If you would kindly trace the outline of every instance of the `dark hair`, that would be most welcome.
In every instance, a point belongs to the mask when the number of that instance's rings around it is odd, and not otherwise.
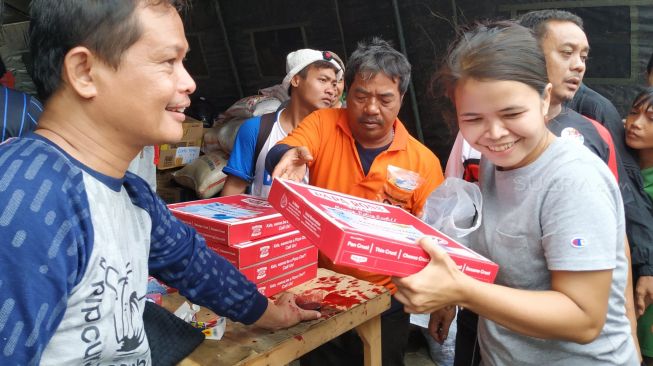
[[[345,85],[348,90],[358,73],[369,72],[375,76],[379,71],[393,79],[399,78],[399,90],[401,95],[406,94],[410,80],[411,65],[403,54],[392,48],[390,44],[378,37],[374,37],[368,42],[359,42],[357,48],[351,55],[346,66],[345,77]]]
[[[631,107],[631,109],[639,109],[643,106],[648,105],[648,109],[653,109],[653,87],[647,87],[635,97]]]
[[[545,60],[541,50],[530,30],[513,22],[502,21],[489,23],[479,23],[461,32],[456,40],[450,47],[448,54],[433,80],[434,86],[454,103],[454,91],[459,81],[467,79],[516,81],[523,83],[534,89],[542,95],[548,82]]]
[[[650,77],[653,67],[653,53],[652,53],[648,62],[646,69],[647,75],[649,75]]]
[[[532,29],[537,40],[541,41],[547,33],[547,23],[550,21],[563,21],[572,22],[580,28],[583,29],[583,20],[578,16],[568,11],[553,9],[547,9],[543,10],[532,11],[524,14],[518,18],[518,23],[523,26]]]
[[[142,28],[134,15],[136,7],[143,2],[150,5],[168,4],[180,11],[187,6],[187,0],[107,0],[95,1],[73,0],[32,0],[30,7],[30,49],[33,60],[32,76],[40,98],[45,101],[60,87],[63,61],[68,51],[77,46],[85,46],[95,53],[100,59],[114,68],[118,67],[122,54],[141,37]]]

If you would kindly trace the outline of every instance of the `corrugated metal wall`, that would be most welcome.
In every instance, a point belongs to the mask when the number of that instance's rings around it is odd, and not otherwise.
[[[444,161],[448,154],[452,134],[441,115],[441,105],[429,95],[430,79],[454,34],[454,24],[465,24],[479,19],[508,18],[529,10],[547,8],[563,8],[581,15],[585,20],[588,37],[592,47],[586,79],[587,84],[611,99],[621,112],[625,113],[638,86],[644,85],[644,69],[653,48],[653,0],[586,0],[544,1],[527,0],[495,1],[460,0],[195,0],[185,19],[187,33],[192,49],[187,63],[198,84],[197,96],[203,95],[219,110],[224,110],[243,95],[255,94],[261,88],[278,83],[284,75],[284,54],[293,49],[303,47],[332,50],[345,59],[361,39],[379,36],[391,41],[399,50],[400,42],[396,16],[401,20],[407,55],[412,64],[415,97],[425,143]],[[407,95],[400,116],[413,135],[417,136],[417,126],[411,99]],[[24,7],[26,0],[15,0],[15,5]]]

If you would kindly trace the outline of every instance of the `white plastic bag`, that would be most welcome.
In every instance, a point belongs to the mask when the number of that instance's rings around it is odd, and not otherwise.
[[[480,226],[482,219],[482,195],[480,189],[476,184],[465,181],[459,178],[449,177],[437,188],[431,194],[428,198],[425,205],[423,221],[434,227],[434,228],[455,239],[461,238],[476,230]]]

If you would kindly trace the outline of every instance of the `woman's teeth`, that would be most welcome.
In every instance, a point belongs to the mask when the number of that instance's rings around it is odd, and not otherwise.
[[[499,145],[488,145],[487,147],[490,151],[497,152],[501,152],[506,150],[512,147],[515,143],[516,142],[511,142],[507,143]]]

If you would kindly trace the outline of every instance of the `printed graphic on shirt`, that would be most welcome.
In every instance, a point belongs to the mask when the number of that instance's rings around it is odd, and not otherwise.
[[[93,291],[84,301],[87,306],[80,308],[87,326],[80,331],[80,339],[87,344],[83,361],[87,363],[101,360],[102,351],[105,346],[101,340],[106,337],[101,332],[106,331],[113,332],[112,338],[114,338],[117,346],[115,353],[119,358],[143,351],[138,349],[145,340],[145,333],[141,316],[141,307],[143,303],[143,295],[138,295],[131,286],[134,274],[129,262],[122,268],[116,268],[109,264],[106,258],[102,257],[99,261],[97,271],[104,274],[104,279],[92,284]],[[103,329],[97,326],[104,315],[101,310],[103,308],[102,304],[107,301],[119,303],[117,311],[113,313],[113,328],[107,328]]]
[[[572,247],[577,248],[582,248],[587,247],[588,243],[586,239],[582,238],[573,238],[570,243]]]

